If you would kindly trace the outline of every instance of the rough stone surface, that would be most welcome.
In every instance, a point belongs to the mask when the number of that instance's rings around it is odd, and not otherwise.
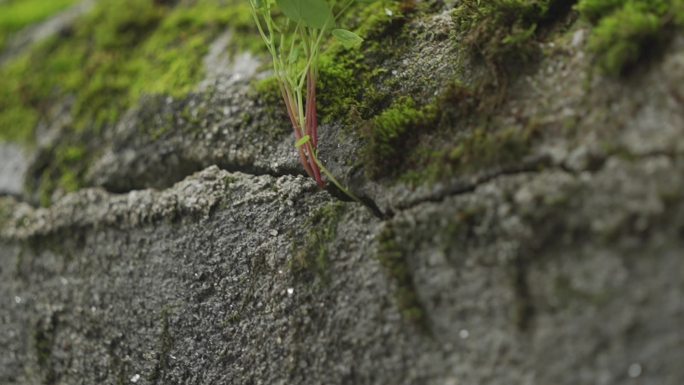
[[[28,157],[25,150],[21,146],[8,143],[0,143],[0,194],[20,195],[23,190],[23,185],[24,179],[29,163]]]
[[[102,138],[102,148],[85,177],[88,187],[67,195],[48,207],[37,208],[14,197],[0,197],[0,383],[5,384],[502,384],[615,384],[678,385],[684,382],[684,159],[684,38],[675,35],[664,54],[626,79],[616,80],[594,74],[585,51],[587,27],[577,22],[553,40],[540,42],[543,60],[510,83],[504,99],[488,118],[493,129],[534,127],[541,133],[524,156],[496,166],[478,164],[434,183],[415,185],[387,178],[370,179],[358,164],[364,142],[357,132],[337,122],[321,125],[321,160],[370,206],[341,201],[303,176],[296,160],[286,116],[260,102],[251,82],[261,75],[249,54],[232,59],[223,52],[231,36],[220,36],[206,57],[207,77],[188,97],[147,96]],[[446,38],[453,25],[449,7],[410,22],[412,44],[384,63],[398,82],[386,82],[386,93],[410,93],[422,100],[432,99],[446,78],[468,82],[481,75],[475,67],[461,72],[465,53]],[[0,178],[0,187],[17,196],[17,185]],[[465,120],[456,122],[455,132],[470,130]],[[428,78],[423,89],[408,80]],[[429,142],[441,139],[428,133],[418,139]]]

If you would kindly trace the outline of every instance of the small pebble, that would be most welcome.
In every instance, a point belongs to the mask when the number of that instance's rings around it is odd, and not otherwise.
[[[634,363],[629,366],[628,370],[628,374],[630,378],[637,378],[641,375],[642,371],[642,367],[639,363]]]

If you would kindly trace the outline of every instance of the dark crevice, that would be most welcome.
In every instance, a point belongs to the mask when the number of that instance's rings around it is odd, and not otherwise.
[[[477,188],[498,178],[504,176],[537,172],[551,167],[551,160],[546,157],[531,158],[519,165],[501,168],[478,176],[471,180],[458,180],[442,188],[433,191],[425,195],[398,205],[397,208],[401,211],[410,209],[427,202],[440,202],[449,197],[470,193],[477,189]]]
[[[113,194],[125,194],[133,191],[151,188],[162,190],[170,188],[188,177],[209,167],[215,165],[191,161],[184,161],[173,173],[160,178],[158,173],[150,171],[154,176],[147,177],[142,175],[130,177],[123,181],[103,183],[100,187]],[[229,172],[240,172],[254,177],[265,176],[270,176],[276,178],[287,176],[305,176],[304,172],[295,169],[285,168],[277,171],[269,168],[249,165],[223,164],[214,164],[221,170]],[[137,183],[133,180],[140,179],[154,179],[158,179],[153,183]]]
[[[441,202],[450,197],[464,194],[471,193],[481,186],[491,182],[500,177],[513,175],[534,173],[546,170],[559,170],[577,177],[582,172],[596,173],[602,170],[610,158],[615,157],[626,159],[639,160],[657,157],[665,157],[673,159],[683,155],[675,151],[661,150],[657,150],[646,153],[639,154],[635,154],[624,151],[617,150],[612,154],[607,155],[598,159],[586,169],[580,170],[573,169],[564,163],[557,164],[553,163],[551,159],[545,156],[531,158],[518,165],[503,168],[478,176],[471,180],[458,180],[438,190],[433,191],[428,194],[421,196],[407,202],[402,203],[396,206],[400,211],[411,209],[424,203],[433,202]],[[387,216],[393,217],[394,213]]]
[[[288,176],[296,177],[301,176],[307,177],[307,175],[299,165],[285,165],[276,169],[270,167],[238,162],[210,162],[193,160],[186,157],[178,157],[166,163],[173,163],[173,168],[148,169],[144,173],[123,177],[116,177],[112,180],[95,186],[102,188],[109,193],[119,195],[150,188],[161,190],[170,188],[188,177],[213,165],[224,171],[231,172],[238,172],[257,177],[266,176],[277,178]],[[390,217],[379,209],[378,205],[369,196],[360,196],[359,200],[374,216],[381,220]],[[349,197],[332,183],[328,183],[325,190],[333,197],[343,202],[356,202],[353,198]]]
[[[351,203],[354,202],[360,203],[368,209],[372,214],[372,215],[381,220],[385,220],[389,219],[393,215],[389,215],[381,210],[375,201],[371,198],[365,195],[358,196],[359,201],[355,200],[342,191],[336,186],[331,183],[326,186],[326,191],[333,197],[343,202]]]
[[[441,202],[450,197],[471,193],[481,186],[491,182],[500,177],[507,176],[532,173],[553,169],[562,171],[576,176],[583,171],[595,173],[600,171],[611,157],[616,157],[634,159],[643,159],[655,157],[662,157],[675,158],[682,155],[675,150],[658,150],[641,154],[633,154],[621,149],[600,158],[588,170],[575,170],[564,163],[556,164],[546,156],[531,157],[517,165],[501,168],[482,174],[470,179],[455,180],[438,189],[433,190],[426,194],[394,206],[395,211],[388,208],[384,212],[373,199],[366,195],[359,195],[359,200],[376,218],[382,221],[391,219],[399,212],[414,208],[424,203],[435,202]],[[150,188],[161,190],[171,187],[191,175],[204,169],[210,165],[188,162],[183,173],[175,173],[173,180],[167,179],[167,183],[161,183],[157,185],[117,185],[109,184],[89,187],[101,187],[110,194],[119,195]],[[246,165],[226,164],[218,164],[219,169],[229,172],[238,172],[253,176],[270,176],[276,178],[287,176],[307,176],[303,171],[296,167],[285,167],[276,171],[270,168]],[[328,184],[325,190],[334,198],[343,202],[350,203],[355,201],[332,184]],[[24,195],[0,192],[0,197],[9,197],[18,202],[27,204],[35,208],[40,207]]]
[[[4,191],[0,191],[0,198],[11,198],[18,202],[24,203],[31,204],[26,198],[23,194]]]

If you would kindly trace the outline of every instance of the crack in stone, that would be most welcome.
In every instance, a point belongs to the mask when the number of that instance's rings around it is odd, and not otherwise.
[[[477,177],[470,181],[466,181],[460,180],[445,187],[408,201],[397,205],[398,211],[405,211],[425,203],[432,202],[441,202],[450,197],[461,195],[473,192],[479,187],[495,180],[499,177],[537,172],[544,168],[551,167],[550,159],[546,157],[535,158],[514,167],[502,168]],[[388,216],[393,217],[397,213],[391,212]]]

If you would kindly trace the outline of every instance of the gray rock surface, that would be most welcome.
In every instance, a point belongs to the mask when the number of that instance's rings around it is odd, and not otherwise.
[[[25,150],[19,145],[8,143],[0,143],[0,194],[18,195],[22,194],[24,180],[29,164],[29,160]]]
[[[51,208],[37,210],[20,203],[3,202],[13,213],[3,229],[2,266],[2,344],[11,354],[3,356],[2,383],[127,383],[137,379],[138,383],[363,383],[430,384],[461,383],[620,384],[638,375],[641,384],[675,384],[684,376],[679,359],[684,353],[681,334],[683,253],[681,236],[684,211],[678,196],[684,188],[681,161],[656,155],[637,164],[613,159],[598,173],[576,175],[558,170],[499,177],[467,193],[415,206],[382,223],[361,207],[345,203],[334,240],[323,247],[330,257],[325,279],[291,268],[299,239],[315,229],[306,219],[333,201],[302,177],[256,177],[211,167],[162,192],[147,190],[114,196],[101,190],[87,190],[67,197]],[[407,320],[396,300],[400,282],[379,262],[388,227],[401,248],[427,328]]]
[[[514,80],[503,103],[491,115],[492,128],[524,129],[532,120],[542,134],[525,155],[504,164],[482,165],[418,187],[397,180],[371,179],[358,167],[362,138],[337,122],[321,126],[321,159],[374,209],[342,201],[300,174],[286,118],[263,104],[253,92],[250,56],[231,60],[221,51],[231,36],[222,36],[207,55],[208,78],[188,97],[148,96],[103,137],[101,152],[88,171],[86,188],[63,197],[49,207],[38,208],[9,197],[0,198],[0,384],[479,384],[615,384],[678,385],[684,382],[684,192],[684,108],[684,39],[676,37],[662,58],[623,82],[597,76],[588,68],[582,25],[567,32],[564,42],[544,42],[540,67]],[[386,64],[398,69],[394,76],[404,80],[436,74],[419,96],[426,98],[438,91],[443,77],[462,76],[464,83],[477,76],[477,69],[458,75],[453,63],[462,53],[440,37],[452,27],[446,11],[413,22],[416,43]],[[459,121],[454,130],[469,128]]]

